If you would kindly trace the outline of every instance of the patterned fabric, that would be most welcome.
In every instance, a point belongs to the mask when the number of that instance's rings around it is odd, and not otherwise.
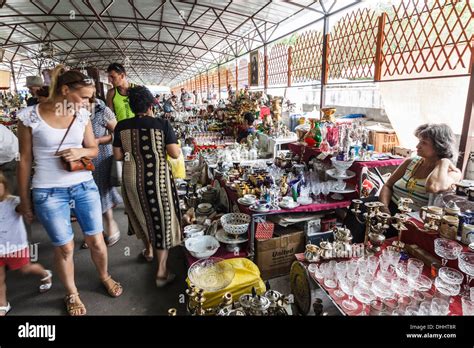
[[[397,204],[398,204],[400,197],[409,198],[413,200],[414,204],[412,205],[416,210],[420,210],[422,206],[428,205],[429,201],[430,195],[426,190],[426,178],[420,179],[414,177],[416,170],[422,162],[422,158],[417,156],[413,158],[402,178],[401,178],[394,184],[393,188],[392,201]]]
[[[101,144],[99,147],[99,152],[97,157],[93,159],[93,163],[96,169],[93,172],[93,177],[98,187],[101,199],[102,214],[110,209],[123,202],[121,197],[116,188],[111,185],[110,176],[113,158],[112,144]],[[104,102],[97,98],[94,114],[91,117],[91,122],[94,134],[96,138],[108,135],[107,123],[115,119],[115,116],[110,108],[107,107]]]
[[[129,221],[129,234],[136,234],[138,239],[145,239],[150,242],[158,249],[169,249],[181,243],[181,233],[180,229],[181,213],[179,207],[179,201],[171,170],[166,159],[166,144],[177,143],[176,137],[168,121],[145,116],[146,117],[136,117],[119,122],[115,130],[114,147],[121,147],[125,155],[123,170],[123,192],[125,208],[127,212]]]

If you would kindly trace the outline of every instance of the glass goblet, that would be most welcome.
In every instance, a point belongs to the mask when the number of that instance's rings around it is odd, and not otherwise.
[[[353,300],[354,292],[354,287],[356,283],[356,280],[351,279],[346,276],[346,277],[340,279],[340,287],[343,292],[348,295],[348,299],[345,299],[342,303],[343,308],[344,308],[349,311],[355,311],[358,307],[358,303]]]
[[[361,317],[367,315],[366,308],[366,306],[372,302],[376,297],[374,293],[369,289],[361,286],[357,284],[354,288],[354,295],[358,301],[362,302],[362,309],[360,313]]]
[[[453,260],[457,259],[462,250],[462,246],[455,241],[442,238],[437,238],[434,242],[435,253],[442,258],[442,266],[446,265],[448,260]]]
[[[458,258],[458,264],[459,268],[462,272],[466,274],[466,283],[463,287],[463,290],[462,295],[465,296],[470,296],[470,283],[472,279],[474,276],[474,253],[470,252],[465,252],[460,254]]]

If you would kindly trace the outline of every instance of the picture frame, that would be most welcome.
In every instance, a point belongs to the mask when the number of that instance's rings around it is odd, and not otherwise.
[[[249,85],[252,86],[258,86],[259,84],[259,61],[258,50],[257,50],[250,52],[249,56],[250,58],[250,62],[249,81]]]

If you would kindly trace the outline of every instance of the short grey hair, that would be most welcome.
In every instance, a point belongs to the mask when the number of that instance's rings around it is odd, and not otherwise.
[[[444,124],[424,124],[420,126],[415,130],[415,134],[418,138],[422,138],[431,140],[433,144],[434,149],[437,155],[441,159],[446,158],[453,161],[455,157],[455,151],[454,146],[455,142],[455,138],[454,134],[452,130],[448,125],[443,123]]]

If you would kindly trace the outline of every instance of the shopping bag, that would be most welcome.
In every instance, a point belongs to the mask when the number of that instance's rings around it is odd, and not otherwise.
[[[183,154],[181,153],[179,157],[176,159],[171,158],[168,154],[167,156],[168,160],[173,176],[174,179],[184,179],[186,178],[186,174],[184,158]]]
[[[274,230],[274,223],[265,221],[265,219],[261,218],[256,218],[256,227],[255,238],[258,240],[264,240],[272,238]]]

